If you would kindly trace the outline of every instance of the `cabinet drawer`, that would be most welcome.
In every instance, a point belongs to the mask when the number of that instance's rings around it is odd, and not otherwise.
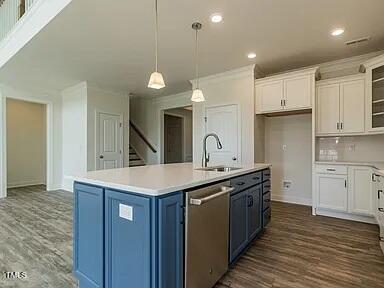
[[[348,174],[348,170],[347,166],[337,165],[316,165],[316,172],[319,173],[331,174],[346,175]]]
[[[231,192],[231,195],[233,195],[251,186],[252,185],[247,178],[247,175],[243,175],[245,176],[241,176],[231,179],[230,182],[232,188],[233,186],[234,190],[234,191]]]
[[[264,228],[270,223],[271,219],[271,208],[269,208],[263,212],[263,228]]]
[[[263,183],[263,193],[265,193],[270,192],[271,188],[271,184],[270,180],[267,180],[267,181]]]
[[[270,169],[267,169],[262,171],[263,173],[263,181],[269,180],[271,178],[271,174]]]
[[[261,183],[262,181],[262,171],[260,171],[258,172],[252,173],[245,176],[247,184],[250,186],[253,186]]]
[[[264,211],[269,208],[270,208],[271,204],[270,201],[271,203],[271,194],[272,193],[268,192],[264,194],[263,195],[263,208],[262,206],[263,211]]]

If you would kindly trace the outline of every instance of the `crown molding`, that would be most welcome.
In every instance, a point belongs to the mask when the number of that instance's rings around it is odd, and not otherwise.
[[[293,77],[297,77],[296,76],[312,74],[312,75],[317,76],[319,69],[318,67],[309,67],[311,68],[307,68],[292,70],[285,72],[277,74],[274,74],[270,76],[262,78],[256,79],[255,82],[256,83],[267,81],[272,81],[278,79]]]
[[[213,83],[218,83],[224,81],[252,76],[254,79],[255,64],[252,64],[247,66],[231,70],[225,72],[212,75],[200,78],[199,79],[199,84],[203,85]],[[189,81],[194,87],[196,84],[196,79],[193,79]]]

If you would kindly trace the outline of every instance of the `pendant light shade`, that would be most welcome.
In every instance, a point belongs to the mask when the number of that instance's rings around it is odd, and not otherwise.
[[[158,5],[157,0],[155,0],[155,72],[152,73],[149,80],[148,87],[154,89],[160,89],[166,86],[162,75],[158,70]]]
[[[191,101],[196,102],[204,102],[205,100],[202,90],[198,89],[194,89],[192,94]]]
[[[154,89],[160,89],[164,87],[165,87],[165,85],[163,77],[161,73],[157,72],[153,72],[150,77],[149,84],[148,82],[148,87]]]
[[[195,55],[196,67],[195,65],[196,77],[196,86],[194,90],[193,91],[191,99],[192,102],[204,102],[205,100],[202,90],[199,87],[199,80],[198,61],[198,31],[201,30],[202,26],[202,24],[198,22],[196,22],[192,24],[192,30],[193,28],[196,32],[196,40]]]

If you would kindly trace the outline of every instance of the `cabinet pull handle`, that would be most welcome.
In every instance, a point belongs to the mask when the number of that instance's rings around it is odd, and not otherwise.
[[[283,100],[284,106],[286,106],[286,99]]]
[[[343,130],[343,122],[341,122],[340,125],[340,130]]]
[[[339,123],[339,121],[337,124],[337,130],[340,130],[339,126],[340,128]]]
[[[240,182],[236,183],[236,185],[241,186],[245,184],[245,182]]]
[[[345,180],[345,188],[347,188],[347,180]]]
[[[253,176],[253,180],[260,180],[260,177],[256,177],[258,176],[254,177]]]
[[[378,208],[378,211],[383,212],[384,212],[384,208]]]
[[[383,190],[378,190],[378,199],[380,199],[380,193],[383,193]]]
[[[222,186],[218,192],[214,194],[207,196],[203,198],[197,198],[199,199],[194,198],[190,198],[190,204],[193,205],[199,206],[204,204],[214,199],[219,197],[230,193],[235,190],[231,187]]]
[[[281,98],[281,106],[283,106],[283,100]]]
[[[266,199],[263,201],[267,203],[272,201],[269,199]]]
[[[331,172],[335,172],[337,170],[332,168],[327,168],[326,170]]]
[[[380,242],[384,242],[384,237],[379,236],[379,240]]]

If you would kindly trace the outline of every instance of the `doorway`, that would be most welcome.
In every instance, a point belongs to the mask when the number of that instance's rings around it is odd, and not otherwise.
[[[193,131],[192,106],[188,106],[186,107],[176,108],[164,110],[164,143],[163,147],[164,162],[165,164],[174,163],[192,162],[192,141],[193,137],[192,135]]]
[[[40,185],[45,187],[41,190],[46,190],[47,178],[47,108],[45,104],[31,102],[7,98],[6,101],[6,148],[7,189],[10,191],[22,191],[15,188]]]

